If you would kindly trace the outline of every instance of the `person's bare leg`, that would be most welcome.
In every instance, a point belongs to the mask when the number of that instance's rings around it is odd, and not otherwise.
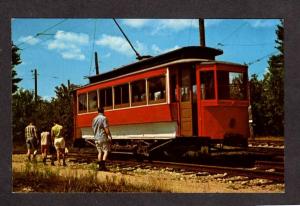
[[[98,151],[98,170],[102,170],[103,169],[102,158],[103,154],[102,156],[102,151]]]
[[[47,159],[47,157],[48,149],[45,149],[45,160]],[[45,162],[46,162],[46,161],[45,161]]]
[[[103,157],[103,161],[106,161],[108,155],[108,151],[105,151]]]
[[[108,151],[104,151],[104,153],[102,163],[102,167],[104,171],[105,171],[109,170],[105,167],[107,166],[105,165],[108,154]]]
[[[98,152],[98,161],[102,161],[102,152]]]
[[[65,149],[63,149],[65,148],[61,149],[61,153],[63,161],[63,166],[67,166],[65,160]]]
[[[31,150],[29,148],[27,151],[27,155],[26,153],[28,160],[29,161],[31,161]]]
[[[43,163],[46,164],[47,153],[47,149],[43,148],[42,153],[42,155]]]
[[[60,149],[57,149],[57,157],[58,165],[60,166],[61,165],[60,162]]]
[[[54,166],[55,166],[54,162],[55,158],[55,151],[52,149],[54,148],[51,144],[52,151],[51,149],[50,155],[51,153],[51,165]],[[49,151],[50,151],[50,150],[49,149]]]
[[[41,148],[41,156],[44,163],[44,156],[45,158],[44,150],[45,149]]]

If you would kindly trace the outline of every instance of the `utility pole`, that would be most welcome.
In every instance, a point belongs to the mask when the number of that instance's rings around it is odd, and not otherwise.
[[[34,69],[34,79],[35,93],[35,103],[37,103],[37,69]]]
[[[249,125],[249,135],[250,135],[249,139],[251,140],[255,140],[254,134],[253,121],[252,109],[251,104],[251,97],[250,93],[251,89],[250,91],[251,82],[249,81],[248,80],[247,88],[248,92],[247,90],[248,99],[250,103],[248,107]]]
[[[96,51],[95,53],[95,63],[96,71],[96,75],[100,74],[99,73],[99,69],[98,60],[98,56]]]
[[[201,19],[200,17],[199,22],[199,28],[200,32],[199,30],[200,36],[200,45],[201,47],[205,47],[206,46],[205,43],[205,30],[204,23],[204,19]]]

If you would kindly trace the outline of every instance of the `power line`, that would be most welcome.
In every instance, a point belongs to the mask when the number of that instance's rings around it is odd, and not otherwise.
[[[218,45],[223,44],[220,42],[226,42],[224,41],[231,37],[234,33],[241,29],[244,25],[248,24],[248,22],[246,22],[240,25],[232,32],[228,35],[221,41],[218,43],[216,44]]]
[[[40,41],[34,45],[30,45],[26,47],[22,48],[19,49],[21,50],[25,50],[32,47],[36,46],[41,43],[46,41],[52,39],[52,37],[48,37],[50,38],[47,38],[43,40]]]
[[[44,33],[59,25],[60,24],[61,24],[69,19],[63,19],[63,20],[54,25],[39,33],[37,33],[38,35],[42,34],[46,34]]]
[[[246,63],[247,66],[250,66],[251,65],[259,62],[265,58],[266,58],[277,53],[277,51],[275,52],[273,52],[264,56],[261,57],[253,61]]]
[[[22,45],[27,42],[41,35],[46,34],[44,33],[59,25],[68,20],[69,19],[63,19],[63,20],[49,27],[41,32],[36,33],[35,35],[30,37],[30,38],[25,41],[24,41],[19,44],[15,46],[19,47],[21,45]]]
[[[262,43],[248,44],[226,44],[218,43],[219,46],[261,46],[275,44],[273,43]]]

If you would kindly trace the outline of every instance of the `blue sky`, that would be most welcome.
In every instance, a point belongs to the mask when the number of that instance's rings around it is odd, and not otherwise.
[[[62,83],[66,85],[68,80],[75,84],[82,85],[89,83],[85,76],[95,75],[94,51],[98,52],[100,72],[106,72],[118,67],[135,62],[135,54],[115,24],[112,19],[18,19],[12,19],[12,41],[21,49],[21,56],[22,64],[17,66],[18,77],[23,78],[18,86],[30,90],[34,90],[33,69],[38,69],[38,94],[45,99],[50,99],[55,96],[54,88]],[[225,53],[216,59],[238,63],[249,63],[249,75],[258,74],[262,79],[267,67],[268,55],[275,54],[276,25],[280,23],[279,19],[205,19],[206,46],[222,49]],[[181,47],[199,45],[198,19],[116,19],[138,52],[142,55],[150,55],[154,56]]]

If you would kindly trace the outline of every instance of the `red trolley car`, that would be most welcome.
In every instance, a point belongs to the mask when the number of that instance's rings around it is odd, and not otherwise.
[[[113,150],[120,151],[134,152],[140,154],[147,154],[171,144],[178,152],[178,146],[199,151],[206,147],[215,143],[238,145],[247,145],[247,139],[249,135],[248,114],[249,101],[248,96],[248,85],[247,66],[228,62],[215,61],[215,57],[224,51],[207,47],[190,46],[182,48],[154,57],[150,57],[102,74],[88,77],[90,83],[77,89],[74,93],[74,140],[82,139],[93,139],[93,134],[91,126],[92,119],[97,115],[97,107],[102,105],[105,109],[105,114],[108,118],[113,139]]]

